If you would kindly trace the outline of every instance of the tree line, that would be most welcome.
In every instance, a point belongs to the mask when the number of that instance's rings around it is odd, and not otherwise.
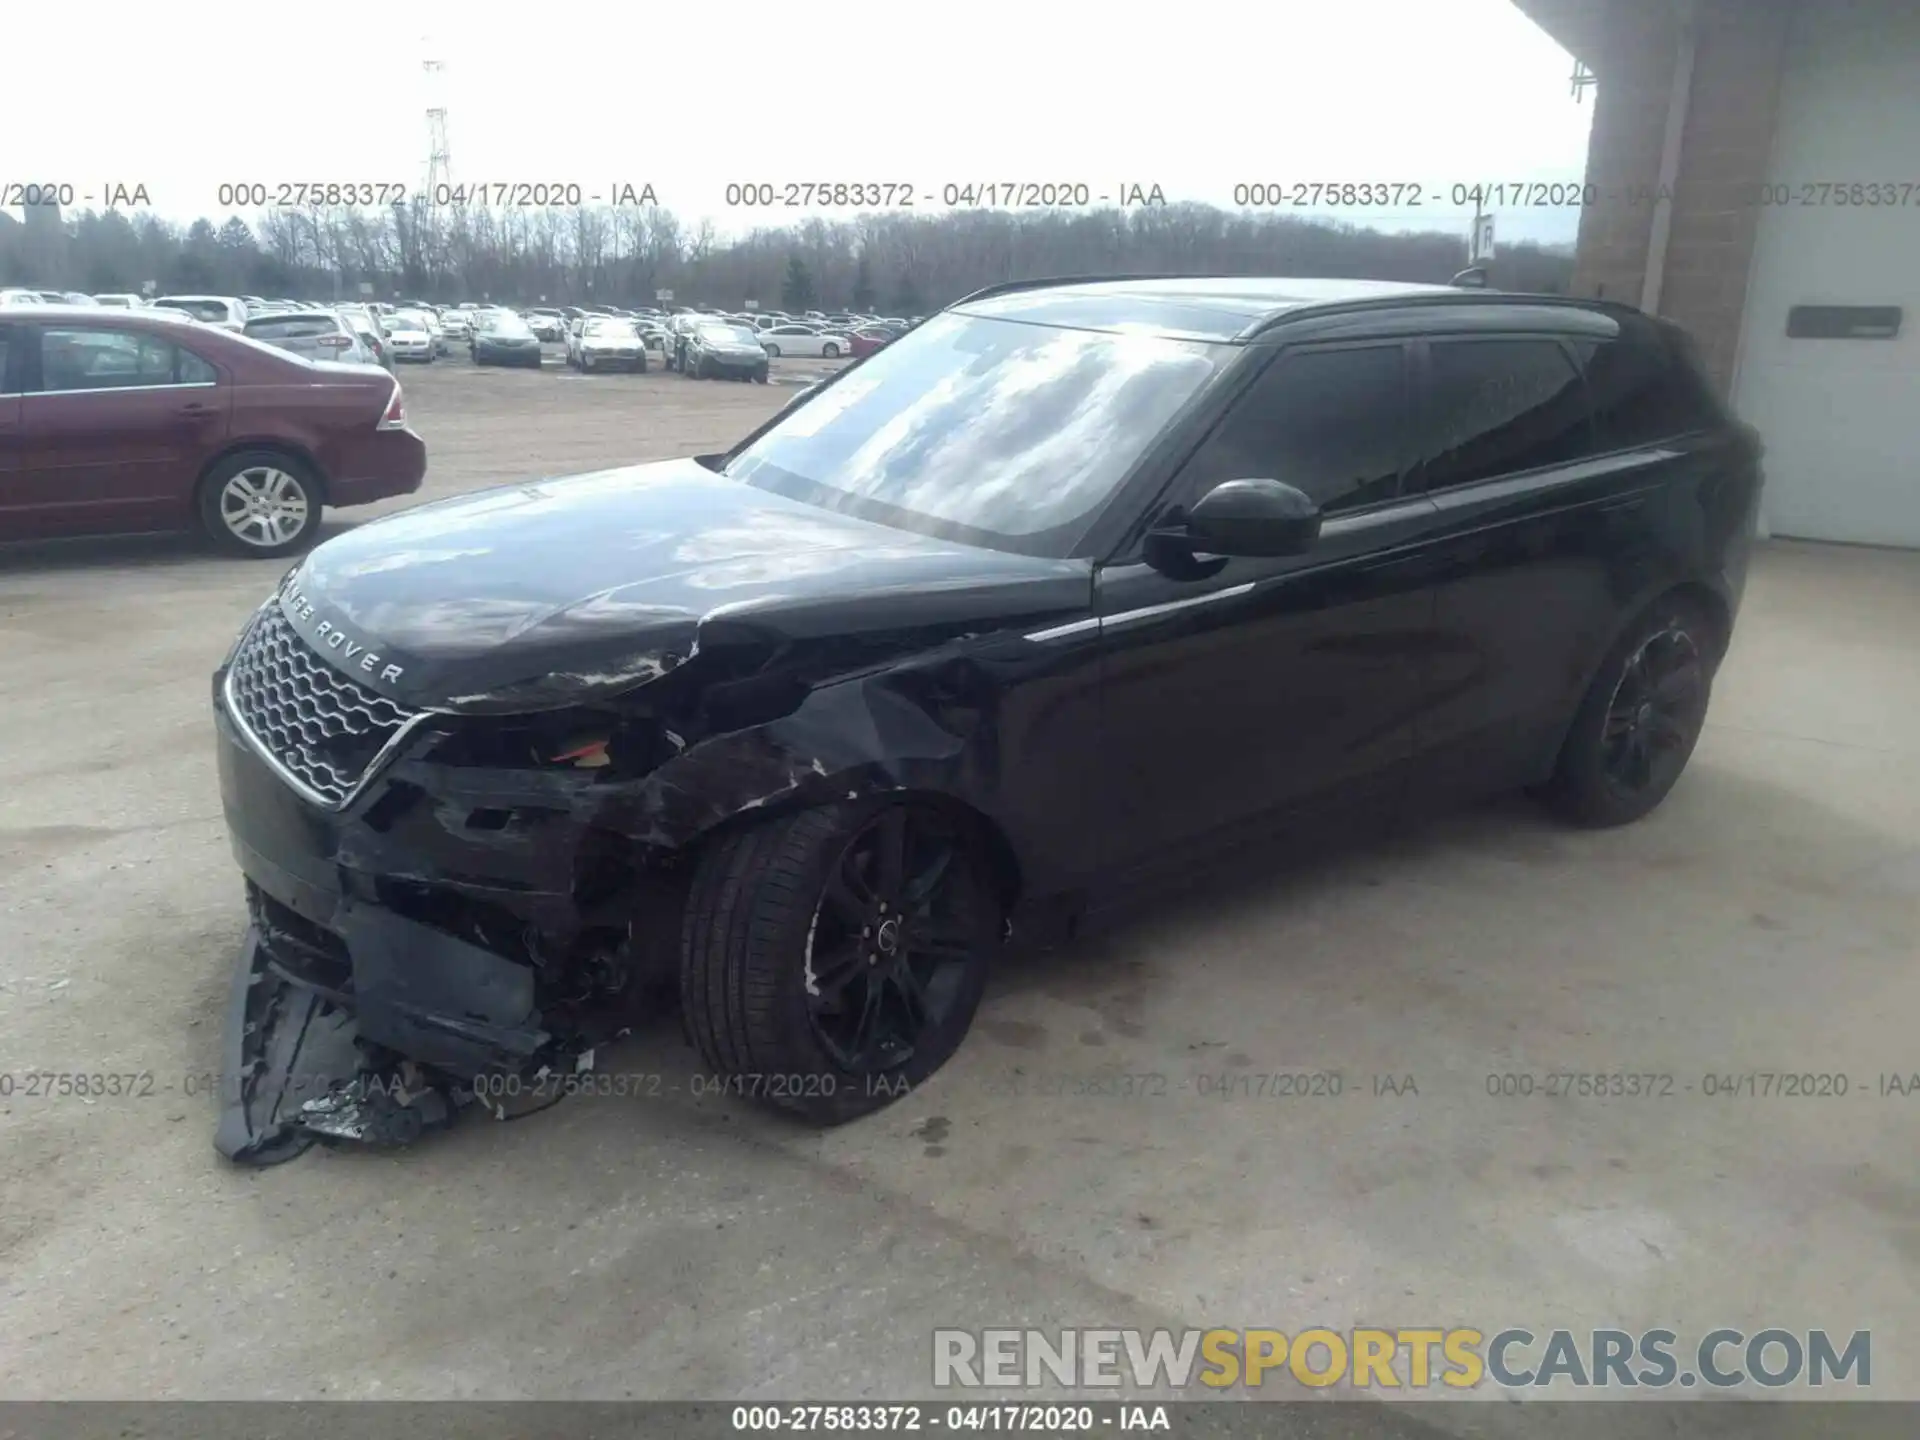
[[[835,221],[815,218],[723,237],[710,220],[692,224],[659,206],[429,210],[337,207],[264,211],[254,223],[240,217],[175,224],[143,211],[29,209],[20,221],[0,211],[0,284],[76,291],[241,294],[319,300],[404,297],[446,302],[646,305],[667,289],[676,303],[860,310],[909,315],[927,313],[987,284],[1058,275],[1146,273],[1259,274],[1444,282],[1466,265],[1465,236],[1441,232],[1393,233],[1310,218],[1180,203],[1118,209],[875,213]],[[1504,248],[1490,266],[1490,284],[1505,290],[1565,293],[1573,271],[1571,249],[1522,244]]]

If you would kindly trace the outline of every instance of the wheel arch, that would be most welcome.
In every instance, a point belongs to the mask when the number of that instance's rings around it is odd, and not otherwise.
[[[1024,870],[1007,829],[983,809],[953,791],[928,786],[849,783],[850,789],[836,784],[817,791],[803,786],[772,800],[745,799],[673,848],[691,867],[710,849],[745,829],[834,803],[906,803],[936,809],[954,820],[973,841],[986,868],[1003,916],[1010,914],[1025,894]]]
[[[296,442],[277,437],[230,440],[211,456],[202,467],[195,483],[193,494],[194,504],[198,504],[210,477],[220,465],[243,453],[276,453],[287,456],[297,461],[318,492],[318,498],[323,504],[330,503],[328,479],[323,468],[308,448]]]
[[[1649,614],[1661,604],[1677,599],[1698,607],[1713,626],[1712,668],[1717,670],[1730,645],[1734,610],[1728,596],[1713,584],[1696,576],[1654,586],[1635,604],[1625,609],[1621,620],[1596,648],[1574,690],[1572,704],[1554,731],[1551,746],[1545,750],[1534,767],[1542,776],[1550,772],[1558,763],[1581,706],[1602,667],[1625,635],[1643,623]]]

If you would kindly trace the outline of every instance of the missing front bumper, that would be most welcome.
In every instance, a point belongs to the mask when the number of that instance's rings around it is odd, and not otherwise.
[[[274,926],[269,907],[258,908],[244,939],[232,984],[223,1040],[222,1108],[214,1134],[216,1149],[236,1162],[265,1165],[293,1158],[323,1140],[384,1146],[405,1144],[451,1123],[472,1098],[471,1080],[482,1073],[524,1073],[538,1067],[553,1038],[538,1025],[531,971],[504,958],[388,912],[347,904],[335,916],[346,964],[327,968],[297,936]]]

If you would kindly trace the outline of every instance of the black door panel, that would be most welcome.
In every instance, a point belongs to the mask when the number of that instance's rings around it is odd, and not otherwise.
[[[1104,730],[1111,799],[1101,818],[1105,869],[1121,878],[1174,862],[1197,847],[1330,807],[1390,814],[1404,784],[1421,697],[1421,656],[1431,639],[1433,594],[1425,545],[1438,513],[1425,498],[1397,495],[1406,462],[1399,439],[1410,427],[1404,349],[1395,342],[1355,349],[1290,351],[1271,364],[1199,449],[1167,498],[1168,515],[1226,479],[1275,477],[1304,490],[1327,510],[1318,543],[1303,556],[1203,559],[1200,578],[1178,578],[1132,558],[1102,568],[1097,583],[1105,673]]]
[[[1374,548],[1431,523],[1431,507],[1418,500],[1327,537],[1325,550],[1293,561],[1231,561],[1201,595],[1142,564],[1108,568],[1099,577],[1105,661],[1106,731],[1114,810],[1105,845],[1108,866],[1122,872],[1153,867],[1179,850],[1265,821],[1333,804],[1391,812],[1399,797],[1421,700],[1421,657],[1430,642],[1432,593],[1419,552],[1379,555]]]
[[[1650,446],[1601,454],[1586,388],[1572,351],[1547,336],[1436,340],[1418,347],[1422,426],[1415,482],[1435,503],[1436,640],[1426,662],[1428,707],[1419,724],[1415,802],[1436,805],[1544,778],[1597,658],[1649,577],[1678,569],[1677,557],[1661,554],[1649,514],[1683,458],[1678,450]]]

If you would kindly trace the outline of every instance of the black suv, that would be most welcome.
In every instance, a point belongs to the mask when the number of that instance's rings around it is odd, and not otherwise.
[[[967,1032],[997,948],[1028,924],[1080,915],[1153,875],[1276,830],[1302,833],[1528,786],[1575,824],[1620,824],[1660,803],[1692,753],[1741,594],[1760,481],[1758,442],[1720,406],[1674,328],[1616,304],[1383,283],[1215,277],[1012,284],[973,295],[806,394],[727,452],[464,495],[357,528],[315,549],[257,613],[214,678],[222,788],[253,919],[232,998],[220,1149],[236,1158],[281,1159],[321,1136],[394,1141],[446,1120],[468,1101],[579,1088],[593,1048],[672,996],[703,1059],[733,1087],[830,1123],[868,1112],[938,1069]]]

